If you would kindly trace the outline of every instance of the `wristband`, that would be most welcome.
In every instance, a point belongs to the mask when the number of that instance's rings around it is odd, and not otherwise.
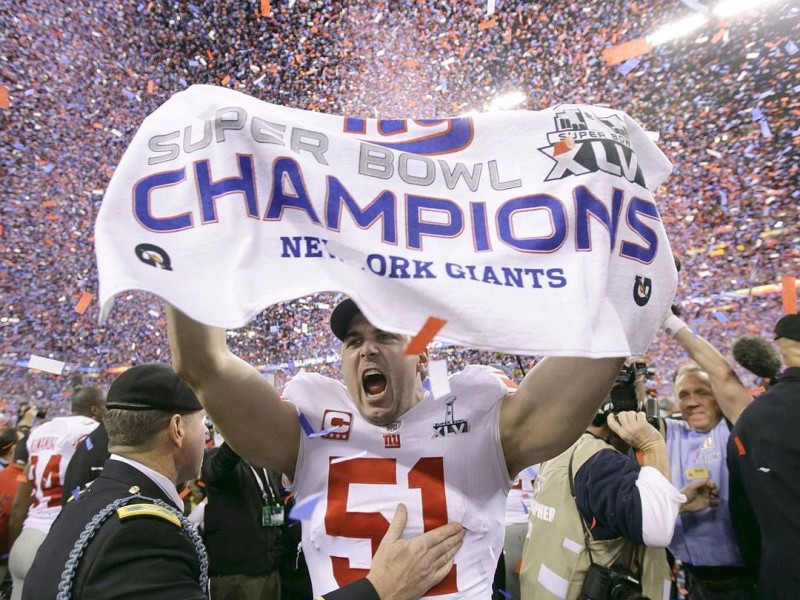
[[[662,329],[669,335],[674,338],[681,329],[688,328],[687,324],[674,314],[670,314],[664,321],[662,324]]]

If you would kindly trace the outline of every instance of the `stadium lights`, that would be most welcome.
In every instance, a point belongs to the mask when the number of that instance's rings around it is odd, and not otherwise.
[[[724,0],[714,7],[713,12],[715,16],[722,18],[728,18],[749,10],[754,10],[759,8],[774,1],[775,0]]]
[[[646,36],[647,42],[652,46],[656,46],[680,37],[688,35],[708,22],[708,17],[702,14],[695,14],[678,21],[665,25],[650,35]]]
[[[517,106],[525,101],[526,97],[522,92],[516,91],[497,97],[488,104],[487,109],[488,111],[503,110],[509,109]]]

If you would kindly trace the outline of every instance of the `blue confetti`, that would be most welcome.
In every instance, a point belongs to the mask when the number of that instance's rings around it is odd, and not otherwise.
[[[723,312],[719,311],[714,311],[716,312],[712,313],[715,318],[721,323],[723,323],[723,324],[728,322],[728,318],[727,317]]]
[[[289,518],[294,520],[301,521],[310,520],[313,514],[315,508],[322,495],[320,492],[309,496],[294,505],[289,514]]]
[[[313,428],[304,414],[300,413],[298,418],[301,426],[303,430],[307,436],[311,436],[314,432]]]
[[[513,598],[513,595],[510,593],[502,589],[499,589],[498,587],[498,592],[506,598],[511,599]]]
[[[93,448],[93,444],[90,438],[87,437],[86,440],[85,439],[87,449],[90,450]]]
[[[307,433],[307,436],[310,438],[320,437],[338,430],[342,427],[340,425],[336,425],[325,429],[318,432]]]
[[[626,75],[636,68],[642,59],[635,57],[629,59],[622,64],[618,68],[617,66],[617,71],[623,75]]]
[[[80,487],[78,486],[71,491],[72,495],[73,501],[78,501],[80,497]]]

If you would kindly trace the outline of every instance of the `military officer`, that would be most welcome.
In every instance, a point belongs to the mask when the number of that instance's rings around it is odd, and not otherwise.
[[[177,376],[170,366],[162,364],[146,364],[129,369],[113,382],[108,392],[108,411],[105,422],[108,431],[110,456],[101,474],[86,491],[78,494],[65,506],[41,547],[26,579],[23,594],[25,599],[62,598],[122,599],[131,598],[200,600],[207,598],[207,558],[199,536],[181,512],[183,504],[177,490],[179,484],[199,476],[205,441],[204,412],[195,395]]]

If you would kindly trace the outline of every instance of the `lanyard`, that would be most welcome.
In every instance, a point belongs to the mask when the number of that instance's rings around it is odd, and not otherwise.
[[[266,505],[278,505],[281,503],[270,482],[268,472],[263,468],[257,469],[248,463],[248,465],[253,473],[261,492],[262,499]]]

